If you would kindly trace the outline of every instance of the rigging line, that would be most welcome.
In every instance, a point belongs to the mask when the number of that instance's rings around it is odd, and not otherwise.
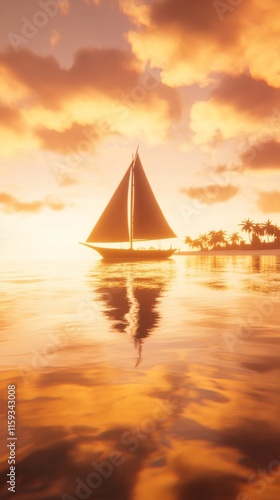
[[[130,249],[133,249],[133,235],[134,215],[134,170],[135,162],[137,157],[139,146],[138,144],[136,151],[135,156],[132,155],[132,160],[131,179],[130,199]]]

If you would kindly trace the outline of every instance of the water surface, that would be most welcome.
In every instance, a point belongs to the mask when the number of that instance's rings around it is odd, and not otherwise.
[[[91,256],[84,259],[7,259],[1,263],[2,273],[0,302],[1,358],[1,470],[3,474],[1,498],[9,498],[5,477],[7,466],[6,386],[15,383],[17,395],[17,500],[45,500],[85,498],[115,500],[248,500],[262,497],[266,500],[278,500],[280,488],[280,412],[279,379],[280,359],[279,310],[280,256],[245,256],[177,256],[165,262],[105,264]]]

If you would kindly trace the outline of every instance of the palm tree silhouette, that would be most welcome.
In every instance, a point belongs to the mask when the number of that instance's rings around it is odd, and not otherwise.
[[[280,227],[276,225],[274,227],[274,241],[276,241],[280,239]]]
[[[242,239],[240,235],[239,236],[238,232],[234,232],[236,233],[232,233],[228,238],[229,242],[233,245],[235,245],[239,244]]]
[[[218,231],[215,231],[213,230],[208,233],[208,242],[209,246],[214,248],[214,249],[218,246],[216,245],[222,244],[222,245],[226,243],[226,232],[222,230]]]
[[[198,238],[198,242],[199,240],[201,250],[205,250],[205,245],[208,244],[208,238],[207,234],[200,234]]]
[[[207,236],[208,236],[208,241],[209,247],[215,247],[217,243],[217,240],[216,231],[213,230],[209,231],[209,232]]]
[[[227,235],[226,231],[223,230],[219,230],[217,233],[217,235],[218,243],[222,245],[225,245],[227,241]]]
[[[275,227],[270,219],[268,219],[263,225],[264,230],[267,237],[267,242],[269,242],[270,238],[270,236],[274,236],[275,228]]]
[[[249,219],[245,219],[239,224],[237,225],[242,226],[240,231],[243,231],[247,233],[249,237],[250,243],[252,242],[252,234],[255,225],[253,221],[248,218]]]
[[[186,244],[190,246],[192,246],[192,241],[193,241],[191,237],[190,236],[186,236],[184,242]]]
[[[255,234],[262,242],[262,238],[265,234],[265,229],[263,224],[256,223],[255,225],[254,223],[253,234]]]
[[[184,242],[184,243],[188,245],[192,248],[201,248],[201,244],[199,240],[200,239],[193,239],[189,236],[186,236]]]
[[[198,238],[193,240],[192,241],[192,245],[191,243],[192,248],[197,248],[201,249],[201,244]]]

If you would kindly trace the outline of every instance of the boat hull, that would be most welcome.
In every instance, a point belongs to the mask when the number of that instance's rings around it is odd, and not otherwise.
[[[153,249],[144,250],[138,249],[118,249],[93,246],[85,243],[81,243],[98,252],[102,256],[104,260],[113,261],[132,261],[155,260],[163,260],[167,259],[174,253],[176,249],[161,250]]]

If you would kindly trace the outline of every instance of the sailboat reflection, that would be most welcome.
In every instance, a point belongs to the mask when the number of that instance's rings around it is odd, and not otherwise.
[[[113,328],[120,332],[128,334],[133,340],[138,353],[135,367],[142,362],[142,352],[144,340],[159,326],[161,317],[158,306],[164,291],[174,276],[174,263],[171,261],[160,262],[147,264],[135,263],[119,264],[109,265],[101,261],[98,263],[102,268],[102,272],[99,273],[98,285],[95,287],[96,299],[101,302],[106,306],[103,312],[105,316],[111,320]]]

